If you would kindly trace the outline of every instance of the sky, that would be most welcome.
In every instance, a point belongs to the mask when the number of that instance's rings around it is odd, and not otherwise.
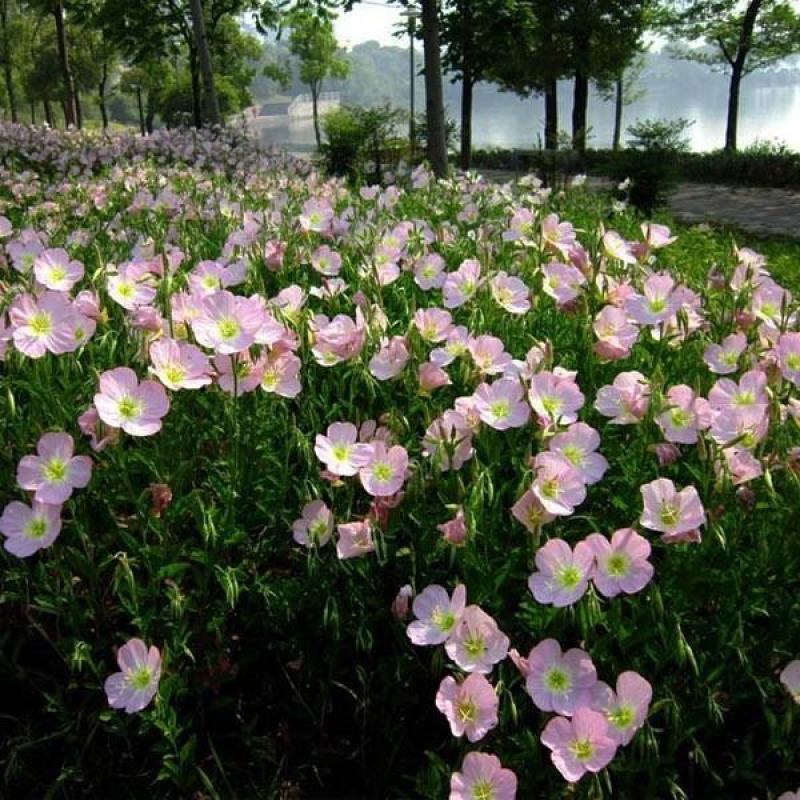
[[[362,2],[355,6],[352,11],[341,14],[335,23],[336,34],[340,43],[347,48],[365,41],[375,40],[384,45],[407,46],[407,39],[403,40],[395,38],[392,34],[394,27],[404,19],[400,16],[401,7],[394,5],[389,5],[379,0],[371,0],[367,3]]]

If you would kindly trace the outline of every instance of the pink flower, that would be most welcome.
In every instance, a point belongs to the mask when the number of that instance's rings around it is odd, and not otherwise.
[[[522,386],[517,379],[510,378],[499,380],[490,385],[483,382],[476,390],[474,396],[475,408],[483,422],[498,430],[505,430],[524,426],[530,418],[530,409],[524,398],[525,394]]]
[[[407,363],[410,357],[405,336],[394,336],[389,340],[383,339],[381,349],[369,362],[370,373],[379,380],[386,381],[398,376]]]
[[[61,506],[43,503],[34,499],[31,506],[18,501],[13,501],[4,508],[0,521],[0,533],[7,537],[4,546],[7,551],[19,557],[27,557],[39,550],[51,546],[59,534],[61,527]]]
[[[337,543],[337,555],[339,559],[343,560],[364,555],[375,550],[375,545],[372,535],[372,529],[368,520],[338,524],[337,529],[339,537]]]
[[[17,478],[18,485],[23,489],[34,492],[34,501],[61,506],[72,495],[74,488],[86,488],[91,477],[92,461],[88,456],[74,456],[74,442],[72,437],[65,433],[46,433],[38,440],[36,456],[29,455],[22,458],[18,465]]]
[[[275,348],[262,359],[262,372],[260,386],[265,392],[287,398],[293,398],[300,394],[302,388],[299,376],[302,361],[293,353]]]
[[[101,423],[99,415],[94,405],[90,405],[78,418],[78,424],[80,429],[83,434],[90,437],[90,445],[95,452],[100,452],[107,446],[117,441],[119,437],[119,429],[112,427],[107,428]]]
[[[526,208],[521,208],[515,210],[510,221],[508,230],[503,233],[502,237],[504,241],[519,241],[527,245],[533,244],[534,230],[534,212]]]
[[[459,683],[452,676],[445,677],[440,684],[436,697],[436,706],[447,718],[453,736],[458,737],[465,735],[470,742],[478,741],[497,725],[499,701],[491,683],[481,673],[472,673],[463,681]]]
[[[542,221],[542,240],[545,248],[557,251],[567,258],[569,253],[577,245],[577,239],[575,230],[572,224],[566,221],[561,222],[557,214],[551,213]]]
[[[399,589],[392,603],[391,610],[394,617],[399,621],[403,621],[408,617],[409,613],[410,600],[413,594],[412,588],[410,584],[406,584]]]
[[[531,303],[529,298],[530,292],[526,284],[520,279],[509,275],[505,272],[501,271],[491,279],[490,285],[492,296],[496,303],[509,313],[520,315],[530,310]]]
[[[340,476],[353,476],[370,461],[372,453],[371,445],[358,443],[358,431],[352,423],[333,423],[328,428],[325,435],[317,434],[315,442],[315,453],[331,473]]]
[[[759,370],[752,370],[745,373],[737,384],[733,380],[725,378],[717,380],[709,393],[708,398],[711,407],[715,410],[731,409],[736,411],[741,410],[750,410],[765,411],[768,404],[768,398],[766,390],[767,380],[766,374]]]
[[[451,380],[447,372],[431,362],[426,362],[419,367],[418,373],[420,389],[424,392],[430,392],[447,385],[451,385]]]
[[[231,395],[239,396],[255,390],[260,384],[263,376],[264,368],[264,359],[260,358],[254,362],[248,350],[235,355],[218,355],[213,358],[213,365],[217,372],[217,383],[222,390]]]
[[[150,371],[168,388],[173,390],[186,389],[196,389],[211,383],[211,370],[208,358],[200,349],[193,345],[179,342],[165,337],[153,343],[150,347],[150,357],[152,364]]]
[[[171,404],[162,385],[154,381],[145,380],[140,383],[132,368],[120,367],[104,372],[99,378],[99,391],[94,397],[94,403],[101,420],[107,425],[118,428],[133,436],[148,436],[156,433],[162,428],[162,419],[167,413]]]
[[[495,755],[479,752],[470,752],[465,756],[460,772],[452,773],[449,800],[516,800],[517,778],[513,771],[502,767],[500,760]]]
[[[464,543],[467,533],[463,508],[459,507],[455,517],[448,521],[436,527],[442,534],[445,541],[453,545],[460,545]]]
[[[669,443],[696,444],[698,437],[698,431],[708,428],[711,423],[711,410],[707,401],[703,398],[697,397],[691,387],[684,385],[679,385],[669,389],[666,396],[668,409],[656,417],[657,423],[664,433],[665,438]]]
[[[618,260],[625,264],[635,264],[637,260],[632,251],[631,244],[624,239],[620,234],[613,230],[609,230],[604,234],[602,242],[604,251],[607,256]]]
[[[567,459],[556,453],[543,452],[536,455],[535,464],[537,476],[531,489],[546,511],[557,516],[568,516],[573,513],[575,508],[585,500],[586,488],[580,474]]]
[[[557,262],[553,262],[542,266],[543,281],[542,289],[545,293],[555,299],[558,306],[563,306],[573,301],[579,296],[581,287],[586,283],[586,278],[580,270],[573,266]]]
[[[526,689],[537,708],[543,711],[552,711],[569,717],[578,709],[588,704],[592,697],[592,690],[597,681],[596,670],[589,655],[581,649],[573,648],[563,653],[559,644],[555,639],[545,639],[531,650],[525,662],[527,670]]]
[[[780,681],[786,688],[795,702],[800,704],[800,660],[794,660],[786,665],[780,674]]]
[[[650,222],[646,222],[641,224],[641,229],[647,245],[653,249],[659,249],[673,243],[677,240],[677,236],[671,236],[671,231],[667,226],[660,224]]]
[[[636,371],[618,373],[611,385],[602,387],[598,390],[594,406],[597,411],[604,416],[612,418],[611,424],[636,424],[644,417],[648,410],[650,398],[650,386],[648,380],[640,373]]]
[[[19,295],[12,304],[9,311],[14,347],[29,358],[40,358],[47,352],[58,354],[74,351],[79,345],[74,336],[75,311],[66,296],[60,292],[47,291],[37,298],[28,294]]]
[[[610,541],[600,533],[590,534],[585,541],[593,551],[595,562],[592,578],[596,588],[604,596],[609,598],[614,597],[621,593],[632,594],[639,592],[649,583],[653,576],[655,570],[648,560],[652,549],[649,542],[631,528],[623,528],[614,532]]]
[[[528,530],[533,533],[537,532],[543,525],[553,521],[557,516],[547,511],[533,491],[527,490],[511,508],[512,515]]]
[[[800,333],[795,332],[791,333],[785,333],[780,336],[776,350],[778,365],[784,378],[788,379],[797,386],[800,386]]]
[[[615,693],[606,683],[598,682],[593,691],[592,708],[604,714],[608,727],[608,735],[618,745],[623,746],[627,745],[646,720],[652,696],[652,688],[649,682],[637,673],[632,671],[627,671],[620,674],[617,680]]]
[[[448,274],[442,288],[444,306],[449,309],[460,307],[473,298],[482,282],[480,275],[481,269],[479,262],[473,259],[468,259],[463,262],[455,272]]]
[[[37,281],[48,289],[61,292],[69,292],[84,276],[84,267],[82,263],[76,260],[71,260],[69,254],[62,248],[44,250],[38,254],[34,262],[33,270]]]
[[[334,521],[332,513],[326,504],[321,500],[315,500],[305,505],[302,510],[301,515],[292,525],[293,537],[297,543],[307,547],[322,546],[330,540],[333,531]]]
[[[415,263],[414,270],[414,279],[416,284],[424,291],[441,288],[445,282],[446,276],[444,259],[439,255],[435,253],[431,253],[424,256]]]
[[[199,313],[192,323],[192,327],[198,342],[202,345],[213,349],[219,354],[232,354],[241,352],[254,344],[256,336],[265,321],[265,313],[262,299],[256,295],[248,298],[235,296],[225,289],[203,298],[199,305]]]
[[[109,276],[107,280],[107,290],[112,299],[127,310],[131,311],[140,306],[151,305],[156,295],[156,289],[147,281],[147,272],[143,275],[141,269],[132,264],[122,264],[115,274]]]
[[[154,645],[148,649],[144,642],[137,638],[133,638],[120,648],[117,655],[117,660],[121,671],[108,677],[105,682],[105,690],[110,706],[116,709],[122,708],[129,714],[143,710],[150,703],[157,692],[161,674],[161,656],[159,651]]]
[[[721,344],[711,344],[706,347],[703,357],[711,372],[723,375],[736,372],[739,359],[747,346],[747,338],[742,332],[725,337]]]
[[[584,483],[592,485],[600,481],[609,467],[607,460],[596,451],[600,444],[600,437],[597,431],[585,423],[578,422],[571,425],[566,432],[555,435],[549,442],[549,450],[562,456],[576,469]]]
[[[570,782],[578,781],[586,772],[597,773],[607,766],[613,759],[616,753],[617,745],[608,732],[608,723],[603,715],[588,708],[579,708],[571,720],[560,717],[552,719],[547,725],[541,735],[541,742],[552,751],[551,760],[563,777]]]
[[[563,539],[551,539],[537,551],[535,559],[538,570],[529,577],[528,586],[537,601],[544,604],[551,604],[556,607],[566,607],[574,604],[585,594],[594,564],[594,554],[589,544],[581,542],[576,545],[574,552]]]
[[[451,636],[445,643],[445,648],[448,655],[463,671],[489,674],[495,665],[506,657],[509,646],[509,639],[499,629],[494,619],[476,605],[469,605],[464,611]]]
[[[337,315],[331,322],[325,315],[318,315],[311,321],[311,327],[314,334],[314,343],[312,351],[318,363],[324,366],[331,366],[355,357],[360,353],[363,348],[366,338],[366,327],[361,311],[356,310],[356,321],[345,315]]]
[[[466,604],[466,588],[462,583],[456,586],[451,597],[443,587],[435,584],[426,587],[413,601],[413,611],[416,618],[407,628],[407,635],[413,644],[423,646],[436,645],[446,642],[452,635],[464,612]]]
[[[321,200],[317,198],[311,198],[304,203],[299,220],[302,230],[307,231],[311,231],[326,234],[330,231],[334,216],[334,210],[331,206],[329,200]]]
[[[697,492],[693,486],[689,486],[678,492],[672,480],[661,478],[641,487],[644,504],[644,509],[640,519],[641,524],[648,529],[662,532],[662,539],[668,543],[683,541],[700,541],[699,527],[706,521],[705,512]]]
[[[665,323],[673,317],[681,307],[681,300],[674,290],[676,285],[671,276],[665,273],[658,273],[649,277],[645,283],[643,293],[634,295],[625,302],[625,310],[633,320],[642,325],[658,326]]]
[[[431,424],[426,431],[423,441],[423,455],[432,459],[440,471],[458,470],[472,457],[474,452],[472,444],[472,430],[464,416],[457,411],[449,410]]]
[[[440,367],[446,366],[467,353],[471,337],[466,327],[462,326],[451,327],[447,335],[444,347],[436,348],[430,352],[430,361]]]
[[[438,308],[427,308],[425,309],[420,309],[414,314],[413,323],[424,340],[431,342],[440,342],[446,340],[452,329],[452,315],[448,311]]]
[[[385,497],[393,495],[401,489],[404,484],[409,461],[407,451],[402,446],[396,445],[387,449],[385,443],[379,440],[369,445],[370,451],[369,460],[359,471],[359,476],[363,487],[370,495],[378,497]]]
[[[505,351],[503,342],[496,337],[488,335],[482,335],[469,340],[468,349],[474,362],[481,374],[495,375],[504,372],[509,366],[512,360],[510,355]]]
[[[607,360],[618,360],[628,356],[639,335],[639,331],[637,327],[629,322],[627,315],[623,310],[611,305],[607,305],[599,312],[594,321],[593,328],[598,340],[594,347],[594,352],[601,358]]]
[[[533,375],[529,392],[529,400],[533,409],[541,419],[549,423],[560,425],[567,425],[577,421],[577,412],[584,404],[584,397],[571,375],[560,375],[554,372],[543,371]]]
[[[325,276],[332,277],[338,275],[342,264],[342,258],[338,253],[326,245],[322,245],[311,255],[311,264],[314,270]]]

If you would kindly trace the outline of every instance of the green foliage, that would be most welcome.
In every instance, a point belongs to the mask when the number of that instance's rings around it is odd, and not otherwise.
[[[689,141],[685,135],[689,128],[694,124],[693,120],[679,118],[672,120],[664,119],[642,120],[628,127],[627,131],[630,137],[629,145],[633,148],[651,152],[667,152],[672,153],[689,151]]]

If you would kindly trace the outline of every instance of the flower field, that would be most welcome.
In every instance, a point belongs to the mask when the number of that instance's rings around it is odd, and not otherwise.
[[[423,168],[355,188],[288,157],[264,152],[235,131],[107,138],[3,124],[0,130],[0,532],[3,538],[0,625],[0,796],[12,798],[448,798],[455,800],[534,798],[794,798],[800,796],[800,542],[800,385],[799,246],[737,241],[729,235],[642,220],[619,202],[576,186],[552,193],[532,177],[501,187],[467,174],[437,183]]]

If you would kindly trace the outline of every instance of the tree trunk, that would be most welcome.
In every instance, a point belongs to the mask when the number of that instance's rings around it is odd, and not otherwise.
[[[155,104],[154,91],[152,90],[148,90],[146,106],[146,116],[145,121],[147,134],[152,134],[154,127],[154,119],[156,111]]]
[[[200,93],[200,83],[199,72],[196,49],[192,47],[189,52],[189,58],[192,94],[192,106],[194,126],[199,129],[202,125],[203,120],[202,115]]]
[[[0,0],[0,27],[2,27],[4,72],[5,82],[12,122],[17,124],[18,120],[15,90],[12,69],[12,57],[11,44],[8,32],[8,0]]]
[[[624,74],[620,74],[616,81],[615,110],[615,120],[614,127],[612,148],[616,151],[620,149],[624,99]]]
[[[145,123],[142,99],[141,87],[137,85],[136,91],[138,111],[140,127],[140,131],[142,136],[146,135]]]
[[[30,106],[31,124],[34,125],[36,124],[35,101],[30,101]]]
[[[548,79],[545,88],[545,148],[548,150],[558,150],[558,112],[557,79]]]
[[[106,105],[105,92],[108,74],[107,65],[105,61],[102,66],[101,80],[98,87],[98,98],[102,121],[103,129],[105,132],[108,128],[109,123]]]
[[[318,150],[321,146],[321,136],[319,123],[318,104],[318,99],[320,91],[320,85],[316,82],[312,82],[310,85],[312,101],[312,106],[313,124],[316,142]]]
[[[213,71],[205,25],[202,0],[191,0],[191,8],[194,36],[202,76],[207,119],[210,124],[221,124],[221,118],[217,94],[215,89]]]
[[[74,98],[76,114],[76,121],[78,129],[82,129],[83,118],[82,115],[82,106],[80,98],[80,94],[76,88]]]
[[[588,78],[581,70],[575,72],[572,120],[572,148],[579,152],[584,152],[586,148],[587,126],[588,91],[589,83]]]
[[[463,71],[462,84],[461,109],[461,132],[460,165],[463,170],[469,170],[471,166],[472,144],[472,118],[474,81],[470,70],[466,65]]]
[[[49,99],[45,98],[43,102],[45,114],[45,119],[48,125],[52,128],[54,127],[54,122],[51,108]]]
[[[425,75],[427,143],[427,155],[434,173],[439,178],[447,175],[448,170],[445,128],[438,11],[439,7],[438,0],[421,0]]]
[[[63,0],[56,0],[53,7],[57,36],[58,51],[61,62],[64,85],[64,100],[65,126],[76,126],[78,119],[75,94],[75,85],[69,58],[69,50],[65,26]]]
[[[729,86],[726,129],[725,150],[734,152],[737,148],[738,119],[740,96],[740,92],[742,76],[741,71],[734,66]]]

